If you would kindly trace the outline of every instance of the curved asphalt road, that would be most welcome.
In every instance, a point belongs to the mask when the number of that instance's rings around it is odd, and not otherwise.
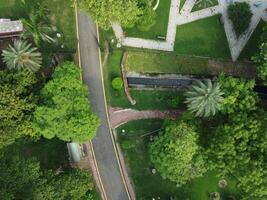
[[[92,142],[98,166],[99,171],[101,178],[108,200],[129,200],[126,190],[120,171],[118,163],[112,141],[106,113],[104,92],[101,78],[101,74],[99,56],[99,52],[97,43],[96,28],[95,24],[92,21],[85,13],[81,12],[78,14],[79,32],[79,38],[81,58],[81,62],[83,78],[84,82],[89,88],[89,97],[91,104],[92,110],[101,118],[102,124],[98,130],[97,135]]]

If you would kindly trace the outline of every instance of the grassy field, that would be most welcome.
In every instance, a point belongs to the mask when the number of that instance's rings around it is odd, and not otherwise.
[[[131,93],[132,97],[137,101],[136,105],[132,106],[128,101],[123,90],[116,91],[112,88],[111,83],[112,79],[118,76],[121,76],[120,67],[120,63],[122,55],[122,51],[115,51],[110,55],[107,66],[104,68],[106,92],[107,96],[108,104],[114,107],[121,107],[125,108],[130,107],[136,109],[165,109],[180,108],[184,107],[184,97],[182,93],[174,90],[163,91],[157,90],[137,90],[131,89]]]
[[[136,37],[148,39],[158,39],[157,36],[163,36],[165,37],[167,32],[167,28],[169,15],[170,5],[171,0],[160,0],[159,6],[156,11],[157,15],[156,20],[156,24],[153,26],[152,26],[150,30],[143,32],[137,29],[137,27],[135,27],[127,29],[124,30],[126,34],[126,36],[131,37]]]
[[[128,71],[132,71],[140,73],[171,73],[191,75],[197,74],[198,75],[205,75],[209,72],[207,70],[208,60],[207,58],[195,57],[166,52],[158,52],[128,51],[128,58],[126,64],[126,68]]]
[[[193,200],[210,200],[209,194],[216,191],[220,192],[223,198],[230,194],[238,196],[238,191],[236,190],[234,181],[227,179],[228,185],[224,190],[217,187],[219,179],[218,179],[215,172],[208,172],[202,177],[195,179],[186,185],[178,188],[170,181],[162,179],[158,172],[154,176],[151,172],[152,165],[150,161],[148,153],[149,139],[148,133],[155,132],[152,134],[157,134],[157,131],[161,128],[163,121],[161,120],[141,120],[137,121],[131,122],[122,126],[117,129],[119,143],[122,144],[126,141],[131,144],[132,148],[123,150],[124,155],[129,168],[130,168],[130,175],[133,181],[137,197],[138,200],[145,200],[154,198],[158,200],[158,197],[165,200],[170,199],[171,196],[176,198],[178,200],[184,200],[188,199]],[[123,128],[126,132],[122,133]]]
[[[176,53],[182,54],[186,54],[200,56],[216,58],[230,59],[230,53],[225,33],[223,26],[220,24],[218,15],[211,17],[180,26],[177,27],[176,39],[174,48]]]

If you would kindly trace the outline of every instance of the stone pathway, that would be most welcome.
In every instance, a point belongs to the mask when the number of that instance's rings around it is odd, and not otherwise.
[[[175,119],[179,117],[181,113],[181,111],[177,110],[169,110],[165,111],[153,110],[146,110],[140,111],[132,109],[126,109],[109,107],[109,113],[111,128],[115,130],[115,129],[121,125],[126,123],[130,121],[142,119],[150,119],[154,118],[165,119]]]
[[[224,22],[224,27],[229,45],[230,50],[233,61],[236,61],[242,50],[245,46],[258,24],[261,19],[267,21],[267,13],[265,10],[267,7],[267,0],[249,0],[253,14],[250,26],[247,31],[245,31],[238,39],[234,31],[232,23],[228,18],[227,13],[228,0],[218,0],[219,5],[193,12],[191,12],[193,7],[197,0],[187,0],[183,6],[183,7],[179,13],[180,0],[171,0],[170,12],[169,17],[166,39],[165,41],[161,41],[138,38],[130,37],[125,37],[123,31],[121,27],[118,23],[113,23],[112,27],[116,37],[122,45],[131,47],[151,49],[167,51],[173,51],[174,49],[175,39],[177,26],[181,25],[212,16],[219,14],[222,14],[222,18]],[[254,5],[260,2],[262,5],[257,7]],[[235,2],[244,0],[232,0]]]

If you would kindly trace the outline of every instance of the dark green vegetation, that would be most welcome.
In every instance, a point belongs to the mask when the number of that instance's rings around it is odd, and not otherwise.
[[[34,59],[27,54],[21,55],[21,59],[16,63],[16,56],[10,55],[5,55],[5,63],[0,56],[0,159],[0,199],[7,200],[17,199],[26,200],[30,199],[39,200],[66,200],[71,199],[75,200],[82,199],[94,200],[98,199],[91,176],[90,172],[72,168],[69,164],[69,160],[66,143],[57,138],[77,141],[85,138],[90,139],[94,134],[94,125],[83,131],[79,128],[87,126],[88,120],[98,125],[96,117],[90,113],[87,98],[87,89],[82,85],[79,68],[73,64],[56,65],[66,59],[73,60],[73,55],[76,43],[74,9],[71,1],[61,0],[57,1],[49,0],[22,1],[18,0],[10,1],[0,0],[0,18],[22,19],[24,25],[23,40],[35,45],[42,54],[43,62],[33,63],[42,59]],[[41,108],[46,109],[38,119],[40,123],[39,129],[33,124],[34,112],[36,117]],[[49,140],[43,138],[41,134],[48,138],[54,138]],[[83,123],[76,122],[82,118]],[[7,40],[4,44],[12,43]],[[52,71],[56,72],[51,78]],[[56,62],[51,61],[56,57]],[[6,48],[2,44],[0,48]],[[79,113],[80,119],[76,114]]]
[[[236,2],[234,3],[229,5],[227,9],[227,11],[229,18],[233,23],[234,28],[237,35],[238,36],[239,36],[249,27],[251,20],[252,15],[253,15],[251,10],[250,7],[249,3],[245,2]]]
[[[156,23],[148,30],[146,31],[141,31],[136,28],[138,27],[129,28],[124,30],[127,37],[136,37],[150,39],[154,39],[158,40],[158,36],[165,37],[166,37],[167,31],[168,20],[169,16],[170,4],[171,0],[165,0],[163,1],[161,0],[159,6],[156,11],[157,16],[155,20]]]
[[[211,7],[218,5],[218,0],[200,0],[196,1],[196,2],[193,8],[192,7],[192,12],[200,10]]]
[[[176,53],[183,54],[199,56],[210,57],[215,58],[230,59],[230,53],[224,29],[220,22],[218,14],[217,16],[214,16],[200,20],[188,24],[182,25],[177,27],[175,46],[174,48]]]
[[[211,192],[218,191],[225,197],[231,194],[237,197],[239,192],[236,188],[235,181],[226,177],[228,185],[225,189],[221,189],[217,186],[220,179],[216,176],[216,171],[210,171],[204,174],[204,176],[197,178],[185,185],[177,188],[174,183],[162,178],[158,171],[154,176],[151,172],[153,166],[149,159],[148,149],[150,142],[150,135],[154,136],[157,135],[162,126],[163,121],[159,120],[141,120],[126,124],[117,129],[120,144],[124,144],[126,142],[131,144],[132,148],[126,149],[122,149],[130,170],[130,174],[134,183],[137,195],[137,199],[145,200],[159,197],[162,199],[168,199],[172,196],[178,199],[205,200],[209,200],[209,195]],[[124,128],[125,133],[121,133]]]
[[[131,93],[132,97],[137,101],[136,105],[132,106],[126,98],[125,93],[123,89],[117,90],[113,90],[111,82],[116,77],[121,77],[120,64],[122,57],[122,52],[117,50],[112,52],[109,58],[107,65],[104,70],[105,78],[106,91],[107,95],[108,104],[114,107],[121,107],[125,108],[130,107],[137,109],[161,109],[182,108],[184,99],[183,94],[176,91],[171,91],[149,90],[139,90],[131,89]]]
[[[34,130],[49,139],[56,137],[62,140],[69,142],[71,141],[79,143],[84,143],[93,138],[100,123],[99,119],[90,111],[90,107],[88,103],[88,89],[84,86],[80,77],[80,71],[79,67],[70,62],[66,62],[56,68],[51,80],[45,85],[41,92],[41,99],[43,103],[37,107],[34,114],[33,126]]]

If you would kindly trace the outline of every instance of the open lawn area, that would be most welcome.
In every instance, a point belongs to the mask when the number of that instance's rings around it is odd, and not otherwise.
[[[116,77],[121,75],[120,67],[120,63],[122,56],[122,51],[114,51],[109,57],[108,63],[104,70],[105,78],[106,91],[108,103],[110,106],[127,108],[130,107],[136,109],[156,109],[160,110],[167,109],[180,108],[184,107],[184,98],[183,93],[175,90],[139,90],[131,89],[131,93],[132,97],[137,101],[136,105],[132,106],[128,101],[126,97],[123,89],[118,91],[114,90],[111,85],[111,81]]]
[[[176,53],[183,54],[200,56],[209,57],[215,58],[230,59],[230,52],[223,25],[221,25],[219,19],[219,15],[210,17],[190,23],[183,25],[177,27],[176,38],[174,49]]]
[[[200,0],[196,1],[196,2],[193,8],[192,7],[192,12],[200,10],[214,6],[218,5],[218,0]]]
[[[159,173],[153,174],[151,173],[152,165],[149,158],[148,151],[150,137],[149,134],[157,134],[159,129],[161,129],[163,121],[161,120],[139,120],[124,125],[118,128],[117,131],[119,142],[124,149],[122,149],[127,163],[130,170],[130,175],[133,181],[136,194],[138,200],[147,200],[152,198],[166,200],[171,198],[169,197],[176,197],[177,200],[184,200],[188,199],[193,200],[210,200],[209,194],[216,191],[221,193],[222,199],[231,194],[238,197],[238,192],[235,187],[235,182],[227,178],[228,186],[224,189],[220,189],[218,186],[218,179],[215,172],[208,172],[202,177],[194,179],[193,181],[181,187],[177,187],[170,181],[162,179]],[[125,148],[126,144],[130,144],[131,148]],[[123,128],[126,132],[122,133]]]
[[[124,29],[126,37],[135,37],[149,39],[159,39],[156,37],[161,36],[165,37],[167,33],[168,20],[169,16],[170,4],[171,0],[160,0],[159,6],[156,11],[157,15],[156,20],[156,22],[154,26],[152,26],[150,30],[143,32],[141,31],[136,27],[125,29]]]

